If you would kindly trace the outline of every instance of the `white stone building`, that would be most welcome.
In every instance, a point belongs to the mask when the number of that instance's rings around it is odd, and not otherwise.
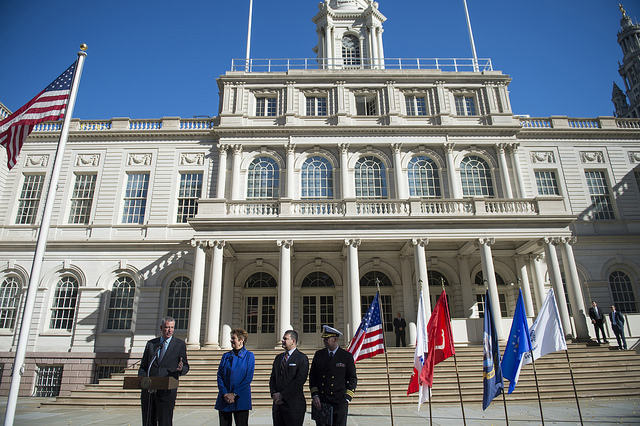
[[[614,301],[627,316],[628,335],[640,335],[638,300],[640,296],[640,120],[609,117],[574,119],[566,117],[523,118],[512,115],[508,89],[511,78],[493,68],[490,60],[389,59],[384,56],[382,29],[385,18],[371,0],[334,0],[322,2],[314,21],[318,35],[317,58],[301,61],[241,60],[219,78],[220,115],[212,120],[187,119],[72,121],[31,330],[21,395],[44,394],[62,384],[62,393],[137,359],[164,315],[175,316],[177,333],[193,348],[229,348],[228,333],[233,326],[248,329],[250,348],[273,348],[286,328],[298,329],[303,347],[319,347],[319,326],[330,323],[351,336],[380,284],[387,336],[392,336],[391,319],[400,310],[410,323],[409,343],[414,340],[418,293],[421,287],[432,305],[445,287],[449,300],[455,341],[462,345],[482,342],[484,288],[490,291],[501,337],[507,334],[520,286],[529,317],[534,317],[549,288],[555,289],[566,334],[582,340],[594,333],[585,316],[591,299],[606,307]],[[50,175],[60,124],[40,125],[30,136],[13,171],[0,167],[0,338],[2,371],[0,394],[6,393],[44,199],[42,192]]]

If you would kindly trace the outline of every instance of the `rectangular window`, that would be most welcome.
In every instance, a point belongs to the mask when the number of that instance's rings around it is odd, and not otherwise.
[[[377,99],[375,95],[368,95],[366,96],[356,96],[356,114],[360,116],[374,116],[378,115],[377,104]]]
[[[71,204],[69,216],[69,224],[89,224],[91,211],[95,188],[96,180],[96,174],[77,174],[71,199]]]
[[[23,187],[18,200],[18,212],[16,218],[16,224],[35,224],[45,176],[44,174],[37,174],[33,175],[24,175]]]
[[[604,171],[586,171],[585,174],[590,195],[592,204],[593,218],[597,220],[611,220],[615,219],[612,204],[612,202]]]
[[[246,297],[246,314],[245,325],[246,331],[250,334],[254,334],[258,332],[258,321],[259,297]]]
[[[476,116],[476,111],[475,100],[473,96],[464,95],[455,96],[456,113],[460,116]]]
[[[180,187],[178,197],[178,204],[177,223],[187,223],[188,219],[195,216],[197,214],[198,206],[198,201],[201,196],[202,191],[203,175],[202,173],[182,173],[181,176]]]
[[[124,200],[124,207],[122,219],[122,223],[143,224],[144,222],[146,208],[149,179],[149,173],[129,173],[127,179],[127,185]]]
[[[554,171],[535,171],[535,176],[538,194],[539,195],[560,195],[559,190],[556,178],[556,175]]]
[[[476,294],[476,304],[479,318],[484,318],[485,306],[484,299],[486,294]],[[499,296],[499,300],[501,315],[504,319],[509,316],[506,298],[506,294],[500,293]]]
[[[277,116],[277,99],[272,97],[260,97],[256,99],[256,116]]]
[[[63,372],[63,366],[38,366],[36,370],[36,382],[34,388],[33,397],[55,397],[59,395]]]
[[[307,107],[306,116],[328,116],[327,109],[327,97],[319,97],[311,96],[306,98],[306,109]]]
[[[416,96],[410,95],[412,96],[406,96],[405,98],[407,113],[407,115],[412,116],[427,116],[426,98],[423,96]]]

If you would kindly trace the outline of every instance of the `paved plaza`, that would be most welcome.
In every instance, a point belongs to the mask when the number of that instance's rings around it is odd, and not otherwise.
[[[131,407],[117,408],[73,408],[61,406],[40,406],[40,402],[48,400],[43,398],[19,398],[14,425],[78,426],[85,425],[124,425],[141,426],[140,411]],[[580,400],[583,422],[589,425],[616,424],[640,424],[640,397],[627,398],[603,399],[594,400],[588,399]],[[568,400],[557,402],[543,401],[542,407],[544,413],[545,425],[572,425],[580,423],[575,401]],[[502,400],[496,399],[487,411],[483,412],[480,404],[465,404],[466,425],[506,425]],[[377,426],[391,425],[390,411],[388,407],[351,406],[348,425]],[[174,426],[211,426],[218,425],[218,417],[212,403],[212,409],[177,409],[174,416]],[[541,424],[538,403],[508,403],[509,424],[518,425],[532,425]],[[394,424],[400,426],[429,424],[429,407],[425,404],[418,413],[417,406],[394,407]],[[433,404],[433,425],[463,425],[460,405]],[[259,408],[252,410],[249,421],[250,425],[272,425],[270,409]],[[1,398],[0,405],[4,417],[6,406],[6,398]],[[304,425],[315,425],[308,413]]]

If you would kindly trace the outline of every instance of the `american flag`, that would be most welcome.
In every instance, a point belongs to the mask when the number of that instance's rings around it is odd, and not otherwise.
[[[374,356],[385,352],[384,335],[379,298],[379,291],[373,300],[364,317],[348,349],[354,358],[354,362],[363,359],[370,358]]]
[[[14,167],[23,144],[33,129],[35,125],[43,122],[61,120],[64,116],[66,111],[77,61],[73,63],[69,68],[52,83],[30,101],[8,117],[0,122],[0,143],[7,151],[9,170]]]

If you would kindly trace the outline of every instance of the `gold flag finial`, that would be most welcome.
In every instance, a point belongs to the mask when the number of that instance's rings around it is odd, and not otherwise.
[[[80,46],[80,50],[84,52],[85,51],[86,51],[88,47],[87,44],[83,43]]]

